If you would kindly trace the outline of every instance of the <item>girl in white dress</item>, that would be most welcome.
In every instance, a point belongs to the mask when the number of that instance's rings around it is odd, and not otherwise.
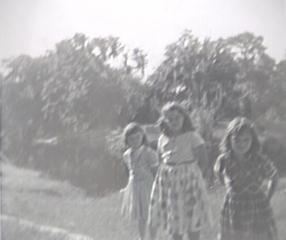
[[[148,239],[181,240],[185,239],[194,240],[198,240],[200,236],[200,232],[202,228],[206,223],[210,223],[210,209],[208,204],[206,188],[202,173],[207,163],[206,153],[204,147],[204,142],[202,138],[194,129],[189,116],[182,106],[175,103],[171,103],[162,108],[161,135],[158,142],[158,147],[161,163],[156,176],[151,195],[151,199],[147,227],[147,235]]]
[[[124,134],[125,143],[129,148],[124,152],[123,156],[123,160],[127,167],[129,171],[129,178],[127,186],[123,191],[123,201],[122,210],[125,215],[132,221],[136,221],[138,225],[140,237],[142,240],[144,237],[148,215],[148,209],[150,198],[151,190],[158,165],[158,157],[156,151],[149,147],[146,140],[146,136],[144,130],[139,124],[135,123],[129,123],[125,129]]]

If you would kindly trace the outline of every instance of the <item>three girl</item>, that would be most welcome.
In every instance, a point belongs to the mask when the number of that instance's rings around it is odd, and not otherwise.
[[[220,240],[277,240],[277,232],[270,203],[277,181],[277,171],[272,162],[260,153],[260,147],[257,135],[251,123],[245,118],[235,118],[229,125],[221,145],[222,154],[217,160],[215,166],[215,170],[222,182],[226,185],[227,191],[221,215],[221,225]]]
[[[203,226],[211,223],[211,216],[205,182],[203,177],[207,163],[207,158],[203,140],[194,128],[187,112],[179,104],[171,103],[164,106],[160,123],[161,135],[158,141],[158,151],[160,159],[160,165],[154,181],[154,175],[158,165],[157,154],[146,145],[146,137],[141,127],[133,123],[127,126],[125,130],[125,140],[129,148],[124,154],[124,158],[130,170],[130,176],[129,183],[125,191],[127,197],[125,202],[128,210],[138,220],[141,239],[145,237],[150,240],[162,239],[171,240],[198,240]],[[277,231],[270,204],[270,200],[274,192],[277,182],[277,171],[272,162],[260,153],[260,146],[258,138],[253,126],[247,119],[239,117],[233,120],[229,125],[221,145],[221,154],[215,163],[215,171],[222,183],[226,185],[227,191],[221,214],[221,223],[220,240],[278,240]]]
[[[201,227],[210,219],[210,214],[208,206],[206,188],[201,169],[207,161],[206,157],[203,139],[195,131],[188,114],[181,106],[175,103],[171,103],[162,108],[162,118],[160,123],[161,131],[161,135],[158,141],[158,149],[161,159],[161,163],[152,189],[147,230],[148,239],[182,240],[186,237],[192,240],[199,239]]]
[[[127,167],[129,171],[129,178],[127,186],[123,191],[123,202],[122,209],[123,213],[127,215],[131,221],[137,221],[140,237],[143,240],[145,231],[151,190],[154,178],[158,165],[158,157],[156,152],[152,148],[148,147],[146,136],[141,126],[135,123],[130,123],[125,129],[124,133],[124,137],[125,143],[128,148],[123,155],[123,160]]]

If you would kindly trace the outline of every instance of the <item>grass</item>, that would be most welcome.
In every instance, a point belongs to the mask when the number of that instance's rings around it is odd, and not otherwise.
[[[39,173],[30,170],[18,168],[8,164],[3,164],[2,169],[3,173],[2,190],[2,214],[5,216],[11,216],[33,222],[40,226],[43,225],[64,229],[69,232],[86,235],[94,239],[105,240],[132,240],[136,239],[137,235],[135,228],[120,216],[120,207],[119,194],[115,193],[103,198],[96,199],[86,196],[84,192],[78,188],[72,186],[66,182],[61,182],[41,177]],[[274,197],[272,203],[277,221],[280,234],[280,240],[286,240],[286,203],[286,179],[281,179],[278,190]],[[221,187],[210,192],[211,202],[213,205],[215,221],[216,225],[214,230],[206,232],[203,236],[201,240],[208,240],[213,239],[217,232],[219,211],[222,202],[224,191]],[[3,221],[3,231],[11,234],[5,240],[10,240],[19,239],[15,234],[20,228],[16,225]],[[31,238],[31,233],[29,237],[25,238],[21,235],[23,240],[44,239],[37,237]]]
[[[2,204],[2,214],[28,220],[38,224],[57,227],[75,233],[83,234],[91,237],[95,239],[109,240],[114,239],[133,239],[136,234],[131,225],[121,219],[119,204],[119,194],[113,194],[108,197],[97,200],[86,196],[83,191],[70,185],[65,182],[60,182],[41,178],[38,172],[17,168],[10,165],[3,165],[3,180],[2,195],[3,199]]]

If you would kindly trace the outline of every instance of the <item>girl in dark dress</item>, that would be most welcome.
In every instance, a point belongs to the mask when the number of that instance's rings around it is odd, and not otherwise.
[[[225,184],[227,191],[221,214],[221,221],[220,240],[277,240],[277,232],[272,210],[270,205],[270,201],[277,184],[277,171],[272,162],[265,156],[260,153],[260,146],[257,135],[252,124],[245,118],[235,118],[229,125],[221,145],[221,153],[215,165],[215,171],[223,184]]]

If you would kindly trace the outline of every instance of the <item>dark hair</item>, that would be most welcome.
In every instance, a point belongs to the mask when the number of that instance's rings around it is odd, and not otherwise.
[[[135,122],[132,122],[128,124],[125,128],[123,132],[124,142],[126,146],[129,146],[128,141],[128,136],[129,136],[135,133],[140,132],[141,132],[143,136],[142,145],[147,145],[147,141],[146,134],[144,130],[140,125],[141,124],[139,124]]]
[[[193,131],[194,129],[191,119],[187,111],[183,106],[178,103],[174,102],[170,102],[166,104],[165,104],[162,109],[161,112],[161,118],[159,119],[159,123],[160,129],[163,134],[167,136],[171,136],[174,134],[173,133],[166,121],[166,113],[173,111],[176,111],[180,113],[183,117],[183,124],[181,133],[190,132],[188,131]]]
[[[236,135],[234,136],[238,136],[241,132],[245,130],[249,131],[252,136],[252,143],[250,148],[247,154],[255,154],[259,152],[260,150],[260,144],[257,133],[256,132],[255,127],[247,118],[243,117],[237,117],[230,122],[228,126],[224,137],[220,145],[220,149],[222,153],[232,153],[231,136]]]

